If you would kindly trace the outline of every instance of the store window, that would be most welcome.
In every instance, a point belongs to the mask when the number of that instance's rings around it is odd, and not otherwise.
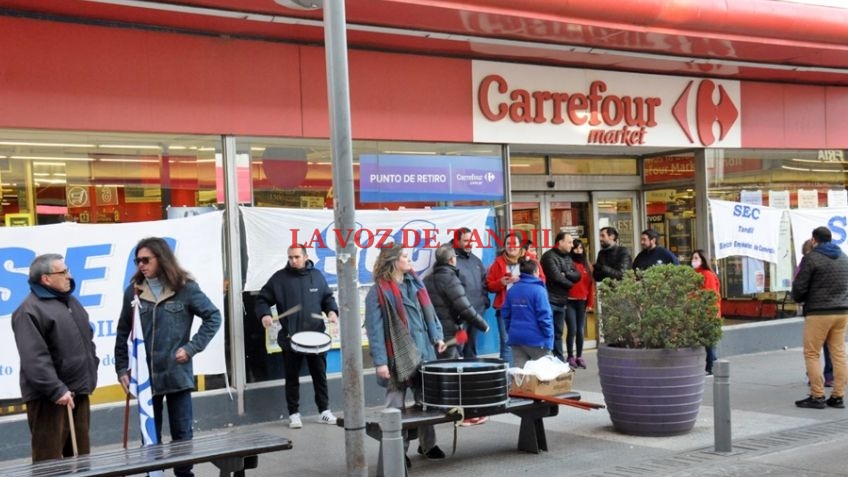
[[[67,221],[83,223],[112,223],[167,219],[169,208],[212,206],[222,200],[215,164],[216,151],[220,151],[220,138],[216,136],[170,136],[127,134],[0,130],[0,217],[4,226],[19,224],[41,225]]]
[[[594,157],[559,157],[551,156],[551,174],[558,175],[638,175],[638,162],[637,158],[631,157],[610,157],[606,156]]]
[[[354,204],[357,210],[397,210],[407,208],[493,206],[503,203],[503,164],[501,147],[493,145],[370,141],[353,141]],[[332,186],[333,159],[330,141],[323,139],[292,139],[249,137],[238,137],[237,142],[239,177],[249,177],[249,189],[252,193],[252,204],[258,207],[273,207],[333,209],[334,191]],[[244,342],[247,383],[283,379],[285,354],[269,351],[266,345],[266,332],[254,312],[256,290],[243,293],[246,317]],[[497,198],[475,198],[454,181],[457,175],[478,176],[498,189]],[[335,374],[340,372],[338,336],[328,354],[328,374]],[[433,183],[422,187],[420,183],[407,183],[395,188],[392,181],[405,179],[405,175],[426,174]],[[250,194],[244,191],[240,181],[240,202],[249,202]],[[363,358],[367,368],[370,358],[367,349],[363,349]],[[360,292],[360,307],[364,306],[365,287]],[[331,325],[328,330],[332,336],[337,332]],[[483,193],[495,191],[487,187]]]
[[[85,224],[99,224],[153,221],[216,210],[223,201],[223,176],[216,162],[220,164],[221,136],[203,136],[23,130],[0,130],[0,227],[44,225],[70,221]],[[125,396],[119,385],[100,386],[92,398],[95,403],[121,401]],[[198,391],[224,387],[224,375],[203,375],[196,378]],[[0,401],[4,413],[23,412],[23,404],[15,400]],[[97,348],[100,358],[111,356],[111,349]],[[98,321],[98,330],[108,335],[109,327]],[[57,249],[61,247],[61,237],[56,237]],[[117,316],[100,319],[110,322]]]
[[[762,150],[740,149],[724,151],[707,164],[707,169],[710,198],[787,208],[841,207],[847,206],[846,181],[848,177],[848,164],[844,150]],[[795,315],[796,309],[788,295],[794,270],[799,258],[794,256],[793,247],[787,245],[787,251],[777,264],[741,257],[731,257],[717,261],[724,295],[729,301],[724,310],[726,315],[747,318],[770,318]],[[791,230],[787,223],[781,226],[781,244],[791,244]]]

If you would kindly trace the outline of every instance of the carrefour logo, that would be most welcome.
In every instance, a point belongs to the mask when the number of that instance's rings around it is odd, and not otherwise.
[[[690,98],[695,80],[688,83],[683,92],[673,106],[672,111],[674,117],[680,126],[690,143],[695,143],[694,134],[697,134],[697,138],[701,145],[708,147],[716,142],[724,139],[731,130],[739,117],[739,112],[730,95],[722,85],[716,85],[712,80],[699,80],[694,98]],[[689,110],[694,107],[695,126],[690,125]],[[718,127],[719,137],[715,137],[714,126]]]

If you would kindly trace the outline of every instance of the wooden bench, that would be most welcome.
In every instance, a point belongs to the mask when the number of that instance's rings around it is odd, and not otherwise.
[[[538,400],[518,398],[511,398],[504,407],[476,407],[464,409],[464,415],[464,419],[510,413],[521,418],[517,446],[518,450],[537,454],[548,449],[543,419],[558,415],[560,405]],[[413,431],[409,438],[414,440],[418,427],[426,425],[433,425],[445,423],[455,423],[463,418],[459,413],[451,413],[445,408],[432,408],[424,409],[418,406],[414,406],[401,410],[401,422],[403,431]],[[367,409],[365,415],[367,435],[381,442],[377,475],[382,475],[382,445],[381,414],[385,407]],[[575,391],[556,396],[561,398],[577,400],[581,399],[581,395]],[[337,426],[344,427],[344,418],[338,418]]]
[[[48,477],[72,474],[79,477],[94,476],[102,477],[131,475],[180,466],[205,462],[211,462],[220,469],[220,477],[232,475],[243,476],[245,468],[255,468],[257,464],[258,454],[290,449],[293,445],[289,439],[265,433],[237,431],[200,436],[188,441],[177,441],[151,446],[117,450],[62,459],[0,468],[0,475],[7,477]]]

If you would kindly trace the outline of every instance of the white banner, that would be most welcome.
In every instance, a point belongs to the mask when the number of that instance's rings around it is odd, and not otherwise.
[[[354,230],[342,231],[335,230],[333,210],[242,207],[241,212],[244,219],[248,261],[244,291],[259,291],[272,274],[287,265],[287,248],[293,244],[305,244],[310,258],[332,286],[337,285],[336,262],[336,242],[353,241],[357,246],[358,281],[360,285],[372,284],[372,269],[381,247],[387,243],[400,242],[412,250],[411,256],[415,271],[422,276],[429,270],[434,260],[435,248],[453,239],[453,230],[464,227],[474,230],[480,239],[474,246],[474,253],[482,258],[481,247],[489,244],[489,231],[485,230],[486,217],[493,212],[491,208],[464,208],[437,210],[408,209],[395,211],[365,210],[356,212],[356,226]]]
[[[771,207],[718,200],[709,200],[713,229],[713,238],[717,259],[733,256],[744,256],[776,263],[778,259],[779,236],[781,216],[785,211]]]
[[[848,254],[848,208],[829,208],[795,209],[789,211],[791,221],[796,261],[800,262],[803,243],[812,236],[812,230],[820,226],[827,226],[832,232],[832,242],[840,247],[844,253]]]
[[[97,382],[101,386],[117,383],[114,367],[115,336],[124,290],[136,268],[133,262],[135,245],[142,238],[156,235],[167,239],[172,245],[181,265],[193,275],[202,289],[223,313],[222,212],[215,212],[197,216],[171,220],[117,224],[84,224],[68,223],[30,227],[0,227],[0,347],[0,399],[20,398],[19,381],[19,359],[11,327],[11,315],[29,293],[28,276],[29,265],[38,254],[61,253],[76,283],[75,295],[87,310],[95,335],[97,354],[101,361]],[[194,357],[194,371],[198,374],[219,374],[225,372],[224,333],[219,331],[204,352]],[[194,325],[195,331],[200,323],[199,318]]]

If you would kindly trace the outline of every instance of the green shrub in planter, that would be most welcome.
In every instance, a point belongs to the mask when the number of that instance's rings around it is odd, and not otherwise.
[[[630,271],[620,280],[606,279],[599,284],[600,304],[599,316],[600,330],[605,343],[610,346],[629,348],[664,349],[676,349],[715,345],[722,336],[721,321],[718,317],[717,301],[714,292],[702,289],[703,277],[691,267],[675,265],[657,265],[642,271]]]

